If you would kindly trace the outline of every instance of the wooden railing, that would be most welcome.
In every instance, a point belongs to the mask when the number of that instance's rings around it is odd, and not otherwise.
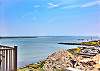
[[[4,46],[0,45],[0,71],[17,71],[17,46],[12,47],[6,46]]]

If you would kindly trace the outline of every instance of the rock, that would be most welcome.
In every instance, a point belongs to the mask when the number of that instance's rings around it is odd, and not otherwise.
[[[83,71],[75,68],[69,67],[64,71]]]
[[[89,47],[84,47],[86,48],[83,47],[65,50],[61,50],[54,53],[48,56],[46,60],[45,58],[45,60],[40,62],[36,64],[30,64],[24,67],[19,68],[18,71],[100,71],[99,68],[100,70],[100,49],[97,48],[93,46],[91,47],[87,46]]]

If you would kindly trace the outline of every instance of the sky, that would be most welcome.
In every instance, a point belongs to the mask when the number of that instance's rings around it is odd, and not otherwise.
[[[88,35],[92,36],[93,35],[100,36],[100,0],[0,0],[0,36],[62,36],[73,35],[80,36],[80,35],[84,36],[88,36]]]

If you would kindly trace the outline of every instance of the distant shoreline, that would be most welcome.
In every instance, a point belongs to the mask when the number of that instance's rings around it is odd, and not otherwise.
[[[92,40],[90,41],[78,43],[69,43],[63,42],[57,44],[71,45],[78,45],[91,46],[99,46],[100,48],[100,40]]]
[[[9,38],[37,38],[37,36],[7,36],[3,37],[0,37],[0,39]]]

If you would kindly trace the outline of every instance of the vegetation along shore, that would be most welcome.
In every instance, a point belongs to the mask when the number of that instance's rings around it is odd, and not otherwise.
[[[100,40],[94,40],[96,41],[91,41],[79,43],[84,45],[86,46],[80,46],[72,49],[64,50],[63,49],[53,53],[53,54],[50,55],[44,60],[34,64],[30,64],[23,67],[18,68],[17,71],[100,71]]]

